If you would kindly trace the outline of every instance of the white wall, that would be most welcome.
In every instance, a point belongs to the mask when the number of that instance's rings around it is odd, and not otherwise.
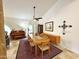
[[[35,35],[38,31],[38,21],[34,20],[30,20],[29,23],[29,25],[32,25],[33,31],[33,35]]]
[[[25,28],[27,28],[28,22],[27,20],[19,19],[7,17],[5,17],[4,20],[5,24],[11,28],[12,29],[17,30],[21,30]]]
[[[49,32],[47,33],[59,35],[62,37],[61,42],[61,44],[60,45],[74,52],[79,54],[79,45],[78,47],[79,43],[79,30],[78,32],[79,28],[78,26],[79,24],[79,0],[58,0],[58,1],[53,7],[52,5],[52,9],[51,7],[48,12],[44,15],[43,19],[39,21],[39,23],[44,24],[46,23],[44,22],[54,21],[54,31],[53,32]],[[72,28],[67,28],[66,31],[66,35],[62,35],[62,28],[57,27],[60,25],[62,25],[63,20],[66,20],[67,24],[71,25],[70,24],[72,25]],[[44,26],[44,32],[48,32],[46,31],[45,30],[45,24]]]
[[[5,27],[5,31],[6,29],[9,34],[7,35],[9,35],[12,29],[13,30],[24,30],[26,33],[26,37],[28,33],[28,28],[27,30],[28,26],[28,21],[23,19],[19,19],[7,17],[5,17],[4,20],[4,24],[8,26],[11,30],[9,30],[8,31]]]
[[[17,30],[15,29],[19,30],[17,29],[22,29],[18,24],[20,23],[16,21],[18,20],[14,18],[5,17],[4,19],[4,23],[12,29],[13,29]]]

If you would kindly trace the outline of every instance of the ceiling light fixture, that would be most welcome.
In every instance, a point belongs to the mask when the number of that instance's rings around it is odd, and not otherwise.
[[[36,6],[36,0],[33,0],[33,3],[34,7],[33,5],[34,13],[33,20],[35,20],[40,21],[38,20],[43,18],[41,17],[36,18],[35,16],[35,13],[36,9],[35,11],[36,7],[35,4]]]
[[[38,20],[43,18],[41,17],[36,18],[35,15],[35,7],[36,9],[35,5],[33,8],[34,8],[34,14],[33,19],[38,21],[40,21]]]

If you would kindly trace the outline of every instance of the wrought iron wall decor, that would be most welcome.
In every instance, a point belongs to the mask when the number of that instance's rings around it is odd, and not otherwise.
[[[66,21],[64,19],[63,24],[64,25],[60,25],[57,27],[62,28],[63,28],[63,35],[67,34],[65,33],[65,29],[69,27],[70,28],[73,26],[71,25],[66,25]]]

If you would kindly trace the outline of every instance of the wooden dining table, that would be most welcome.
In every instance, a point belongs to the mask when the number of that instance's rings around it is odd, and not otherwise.
[[[35,54],[37,57],[37,49],[38,45],[47,40],[39,36],[34,36],[30,35],[30,36],[34,43],[35,47]]]

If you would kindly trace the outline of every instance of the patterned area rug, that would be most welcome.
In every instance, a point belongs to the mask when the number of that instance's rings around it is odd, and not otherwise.
[[[32,53],[30,50],[31,48],[28,41],[26,40],[22,40],[24,39],[20,40],[19,47],[17,52],[16,59],[42,59],[41,54],[41,52],[38,48],[38,52],[37,50],[38,53],[36,57],[35,55],[35,49],[33,47]],[[51,46],[51,50],[50,55],[48,55],[48,51],[45,52],[43,56],[43,59],[51,59],[63,51],[58,48],[52,45]]]

